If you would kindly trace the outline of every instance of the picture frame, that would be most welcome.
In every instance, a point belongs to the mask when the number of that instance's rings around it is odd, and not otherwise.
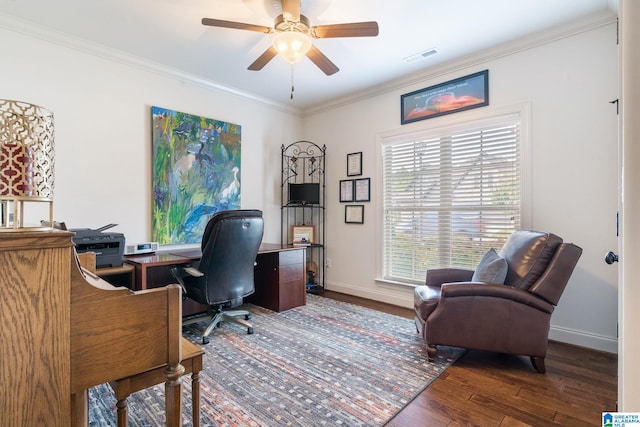
[[[347,154],[347,176],[357,176],[362,175],[362,152],[355,152]]]
[[[364,223],[364,205],[345,205],[345,223],[362,224]]]
[[[310,244],[314,243],[314,230],[315,232],[314,226],[292,226],[292,231],[291,235],[293,244]]]
[[[349,179],[347,180],[340,180],[340,185],[339,189],[340,193],[340,202],[354,202],[354,180]]]
[[[405,94],[401,95],[401,125],[458,112],[489,105],[488,78],[488,69],[479,72]]]
[[[370,190],[370,178],[361,178],[359,179],[355,179],[354,187],[354,202],[369,202],[371,193]]]

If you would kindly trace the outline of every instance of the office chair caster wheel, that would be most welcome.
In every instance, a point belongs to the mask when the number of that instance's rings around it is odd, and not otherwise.
[[[253,327],[249,327],[248,329],[247,327],[247,334],[251,335],[252,333],[253,335],[254,331]]]
[[[209,337],[202,337],[202,344],[204,345],[209,344],[210,340]]]

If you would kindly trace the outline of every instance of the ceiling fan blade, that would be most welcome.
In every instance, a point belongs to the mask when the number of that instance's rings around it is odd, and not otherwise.
[[[203,18],[202,23],[203,25],[219,27],[237,29],[268,33],[272,32],[272,28],[264,26],[242,23],[238,22],[215,19],[207,18]]]
[[[267,63],[277,55],[277,50],[272,46],[271,46],[247,68],[248,70],[257,71],[261,70]]]
[[[356,37],[378,36],[379,31],[378,24],[374,21],[369,21],[367,22],[363,22],[327,25],[323,25],[312,27],[310,31],[313,37],[318,38]]]
[[[296,22],[300,21],[300,0],[281,0],[283,13],[284,18],[289,21]]]
[[[339,68],[332,62],[318,49],[312,45],[306,56],[327,75],[331,75],[339,71]]]

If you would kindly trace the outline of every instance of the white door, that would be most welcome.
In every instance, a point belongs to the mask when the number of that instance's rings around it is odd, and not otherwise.
[[[620,208],[620,242],[619,246],[620,272],[619,296],[618,385],[618,412],[640,412],[640,334],[640,0],[619,0],[620,35],[620,129],[622,153]]]

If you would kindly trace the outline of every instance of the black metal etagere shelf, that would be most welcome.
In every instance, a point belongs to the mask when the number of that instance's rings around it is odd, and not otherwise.
[[[281,243],[289,245],[302,245],[307,247],[306,253],[307,261],[307,291],[313,293],[320,293],[324,292],[325,267],[325,177],[326,145],[321,147],[311,141],[297,141],[286,146],[282,144],[281,191]],[[290,184],[295,184],[298,188],[307,187],[310,192],[318,192],[309,197],[311,200],[292,199],[291,188]],[[296,230],[312,230],[312,234],[307,242],[299,243],[295,239],[300,234],[293,235]],[[310,186],[300,186],[297,184],[310,184]]]

